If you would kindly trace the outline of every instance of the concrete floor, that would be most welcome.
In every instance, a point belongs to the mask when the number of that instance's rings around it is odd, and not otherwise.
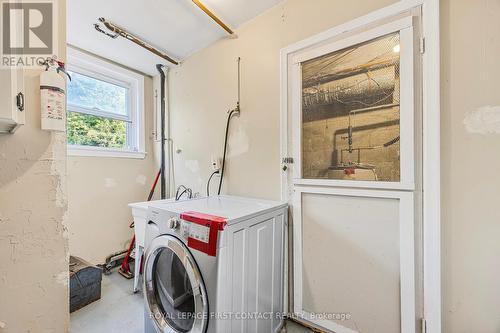
[[[133,284],[133,280],[127,280],[115,271],[110,275],[103,275],[101,290],[101,299],[71,314],[70,333],[117,333],[121,332],[134,333],[143,333],[143,298],[141,293],[134,294],[132,291]]]
[[[142,293],[133,294],[132,290],[133,280],[127,280],[114,271],[111,275],[103,276],[102,283],[102,294],[101,299],[71,314],[71,318],[70,333],[143,333],[143,298]],[[287,322],[285,328],[281,333],[306,333],[311,331],[291,322]]]

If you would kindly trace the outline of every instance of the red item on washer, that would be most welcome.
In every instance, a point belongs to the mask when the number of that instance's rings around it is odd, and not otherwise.
[[[197,224],[209,228],[208,242],[190,237],[188,237],[188,247],[198,250],[207,254],[210,256],[216,256],[217,248],[218,232],[223,230],[227,223],[227,219],[223,217],[206,214],[197,212],[190,211],[180,214],[180,219]]]

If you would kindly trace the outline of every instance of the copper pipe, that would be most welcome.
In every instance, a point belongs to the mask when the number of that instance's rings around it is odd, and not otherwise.
[[[160,51],[151,45],[145,42],[138,37],[128,32],[122,28],[101,17],[99,20],[101,22],[111,31],[129,40],[151,52],[160,57],[175,65],[179,65],[179,62],[175,60],[164,52]]]
[[[232,35],[234,35],[234,31],[231,29],[221,20],[212,12],[204,5],[198,0],[193,0],[191,1],[195,4],[203,11],[209,16],[221,27],[229,34]]]

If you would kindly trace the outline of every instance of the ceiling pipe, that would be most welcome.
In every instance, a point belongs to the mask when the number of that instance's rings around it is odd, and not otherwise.
[[[191,1],[195,4],[204,12],[211,18],[231,36],[236,36],[233,30],[230,28],[220,19],[202,3],[198,0],[193,0]]]
[[[159,50],[158,49],[122,28],[116,25],[102,17],[98,20],[105,25],[106,28],[116,34],[112,35],[107,33],[100,28],[99,24],[94,24],[95,29],[100,32],[103,33],[112,38],[119,36],[123,37],[129,40],[151,52],[158,56],[175,65],[179,65],[179,62],[171,57],[166,53]]]

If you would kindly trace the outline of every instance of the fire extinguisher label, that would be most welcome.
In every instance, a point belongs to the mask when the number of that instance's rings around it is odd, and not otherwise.
[[[66,83],[63,77],[53,70],[49,70],[41,73],[40,78],[41,110],[41,126],[43,130],[60,131],[66,131],[66,96],[65,89]]]
[[[66,125],[65,95],[65,93],[55,89],[41,89],[41,93],[42,113],[42,129],[49,130],[61,131],[65,131]]]
[[[43,89],[42,87],[41,93],[42,103],[47,107],[42,111],[46,112],[44,116],[48,119],[63,120],[65,115],[65,93],[55,89]]]

